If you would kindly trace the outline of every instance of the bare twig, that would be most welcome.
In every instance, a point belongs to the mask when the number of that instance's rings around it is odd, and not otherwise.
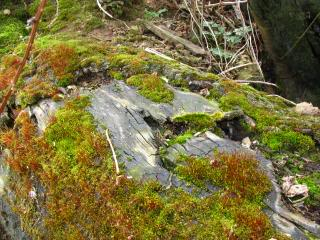
[[[247,3],[247,1],[245,0],[241,0],[243,1],[228,2],[222,2],[210,4],[206,5],[206,7],[212,7],[225,6],[234,5],[240,3]]]
[[[279,88],[276,84],[268,82],[262,81],[258,81],[242,80],[234,80],[234,82],[239,83],[255,84],[269,85],[272,86]]]
[[[57,19],[58,19],[59,15],[59,0],[56,0],[56,13],[54,19],[51,19],[53,20],[49,23],[48,27],[50,28]]]
[[[117,158],[113,145],[109,136],[109,132],[107,128],[106,133],[107,140],[111,149],[113,157],[115,164],[116,171],[117,177],[120,173],[120,171],[118,162]]]
[[[100,0],[96,0],[97,4],[101,11],[109,17],[113,19],[114,17],[108,12],[103,8],[100,2]]]
[[[19,66],[15,75],[11,82],[9,89],[5,96],[3,98],[2,102],[0,106],[0,114],[3,112],[6,106],[8,101],[15,90],[15,86],[23,70],[30,55],[36,35],[37,29],[46,4],[48,0],[42,0],[39,5],[35,18],[34,17],[32,28],[28,42],[27,48],[26,50],[23,58],[19,65]]]
[[[232,67],[218,74],[220,75],[224,75],[229,72],[240,68],[246,67],[252,65],[256,65],[256,63],[245,63],[247,64],[243,64],[233,67]]]
[[[270,97],[275,97],[279,98],[288,103],[294,106],[298,105],[296,103],[281,96],[274,94],[269,94],[271,95],[266,95]]]

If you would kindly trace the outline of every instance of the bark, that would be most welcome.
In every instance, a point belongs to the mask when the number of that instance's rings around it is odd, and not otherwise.
[[[249,2],[251,11],[260,30],[267,50],[275,64],[276,70],[276,80],[283,90],[285,96],[296,101],[311,101],[320,106],[320,0],[250,0]]]

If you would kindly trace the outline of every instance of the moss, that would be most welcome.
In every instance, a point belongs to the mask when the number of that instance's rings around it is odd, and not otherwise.
[[[167,142],[168,146],[171,146],[177,144],[182,144],[186,143],[187,140],[193,137],[193,133],[190,131],[186,131],[186,132],[171,139]]]
[[[216,125],[216,121],[217,121],[223,118],[223,113],[219,112],[213,114],[203,113],[188,113],[178,116],[173,117],[172,122],[177,123],[183,124],[187,126],[189,130],[198,131],[203,131],[207,129],[214,128]]]
[[[24,109],[27,105],[31,105],[35,103],[41,99],[46,98],[52,97],[57,93],[57,89],[54,87],[52,83],[39,80],[40,79],[32,79],[27,85],[18,92],[17,98],[17,102],[19,102]]]
[[[295,152],[306,153],[315,148],[315,144],[312,139],[311,137],[295,132],[288,130],[281,130],[279,131],[274,131],[263,133],[262,139],[262,143],[266,145],[271,149],[275,151],[291,151]]]
[[[308,176],[302,177],[303,178],[297,180],[301,184],[305,184],[308,186],[309,192],[309,197],[306,201],[307,204],[314,206],[319,206],[320,200],[320,173],[318,172],[316,172]]]
[[[204,158],[186,157],[182,156],[179,160],[180,164],[176,169],[178,175],[190,182],[191,182],[200,187],[204,187],[208,184],[211,184],[221,186],[231,192],[242,198],[257,202],[262,201],[264,195],[271,190],[271,184],[266,175],[258,168],[258,162],[254,156],[239,152],[230,154],[224,153],[217,153],[212,159]]]
[[[315,144],[312,138],[299,132],[299,129],[314,129],[315,134],[318,134],[316,129],[319,124],[317,120],[311,117],[303,116],[298,116],[292,109],[287,106],[283,100],[276,98],[271,98],[264,93],[256,90],[248,86],[242,86],[226,82],[228,83],[224,83],[227,93],[219,100],[221,108],[226,111],[240,108],[249,116],[256,121],[256,133],[263,143],[269,147],[272,151],[296,151],[302,154],[312,153],[315,149]]]
[[[124,80],[125,78],[121,72],[117,71],[109,71],[109,75],[114,79],[119,80]]]
[[[138,92],[143,96],[152,101],[159,103],[170,103],[172,102],[174,98],[174,94],[171,90],[166,87],[165,83],[159,76],[155,75],[146,74],[142,74],[140,75],[135,75],[131,77],[126,81],[128,85],[134,86],[138,88]]]
[[[92,41],[78,38],[74,40],[67,37],[60,36],[54,37],[48,34],[47,36],[41,37],[36,40],[33,52],[35,59],[33,63],[37,69],[37,73],[40,78],[48,79],[54,81],[59,86],[66,86],[75,83],[77,76],[76,71],[86,67],[94,65],[95,66],[102,69],[106,61],[107,46],[103,46]],[[16,54],[23,54],[25,45],[19,45],[16,49]],[[53,72],[54,76],[50,75],[50,70]]]
[[[21,41],[21,38],[25,36],[27,33],[24,23],[17,19],[18,18],[8,17],[4,17],[0,16],[0,56],[10,51],[17,42]]]
[[[52,25],[49,25],[55,16],[56,10],[55,2],[48,1],[47,5],[45,8],[41,23],[40,24],[40,29],[46,32],[56,32],[66,28],[71,28],[74,30],[80,30],[88,32],[103,25],[102,16],[100,12],[97,8],[94,2],[85,0],[81,0],[76,2],[69,0],[59,0],[59,13],[58,17]],[[34,16],[40,1],[36,0],[28,5],[28,11],[31,16]]]

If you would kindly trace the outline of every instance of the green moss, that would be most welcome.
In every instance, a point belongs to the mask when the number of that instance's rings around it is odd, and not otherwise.
[[[27,33],[24,23],[17,19],[18,18],[8,17],[4,17],[0,16],[0,56],[10,51],[11,48],[24,37]]]
[[[71,28],[74,30],[90,31],[103,25],[102,16],[95,3],[91,1],[85,0],[81,0],[75,2],[71,0],[59,0],[59,14],[57,19],[50,25],[51,21],[54,19],[56,12],[56,7],[55,2],[49,1],[48,2],[45,8],[41,23],[40,24],[40,29],[46,32],[56,32],[67,28]],[[40,1],[41,0],[34,0],[28,7],[28,11],[31,16],[34,16]]]
[[[124,80],[125,78],[121,72],[117,71],[110,71],[109,73],[112,78],[118,80]]]
[[[145,74],[141,74],[139,75],[135,75],[131,77],[126,81],[128,85],[134,86],[138,88],[138,92],[143,96],[152,101],[159,103],[170,103],[172,102],[174,98],[174,94],[171,90],[166,87],[164,80],[162,80],[159,76],[155,75]]]
[[[274,131],[263,133],[262,138],[262,143],[266,145],[271,149],[275,151],[290,151],[304,153],[309,152],[309,151],[314,149],[315,148],[315,144],[312,139],[311,137],[295,132],[288,130],[289,131],[283,130],[279,130],[281,131]]]
[[[52,97],[57,93],[57,89],[54,87],[52,83],[43,81],[37,79],[33,79],[23,88],[18,92],[17,97],[17,102],[19,102],[24,109],[27,105],[31,105],[35,103],[41,99],[46,98]]]
[[[193,133],[191,131],[187,131],[182,134],[177,136],[172,139],[171,139],[167,142],[168,146],[171,146],[177,144],[182,144],[186,143],[187,140],[193,137]]]
[[[240,108],[249,116],[256,121],[256,133],[264,144],[274,151],[295,151],[304,154],[312,153],[315,149],[315,144],[312,138],[296,131],[299,129],[314,129],[315,135],[317,132],[316,128],[320,124],[315,118],[304,116],[299,116],[280,99],[278,98],[273,98],[248,86],[241,86],[229,83],[224,83],[227,92],[224,96],[220,98],[220,107],[226,111]]]
[[[223,117],[223,113],[219,112],[218,112],[214,114],[202,113],[188,113],[178,116],[173,117],[172,121],[175,123],[185,124],[190,130],[197,131],[203,131],[210,128],[214,128],[216,125],[216,121],[221,119]]]
[[[309,198],[307,198],[306,203],[313,206],[319,206],[320,200],[320,175],[319,171],[308,176],[306,176],[300,179],[298,179],[298,182],[301,184],[305,184],[308,186],[309,192]]]

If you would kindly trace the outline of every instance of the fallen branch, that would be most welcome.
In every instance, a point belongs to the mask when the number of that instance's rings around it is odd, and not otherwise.
[[[147,29],[152,32],[159,37],[164,40],[170,41],[171,42],[175,44],[181,44],[183,45],[189,50],[195,54],[200,55],[206,55],[207,53],[204,49],[196,45],[191,42],[176,35],[177,34],[164,26],[159,26],[155,25],[152,23],[147,23],[147,22],[144,24]]]
[[[268,82],[261,81],[257,81],[243,80],[234,80],[234,82],[239,83],[255,84],[269,85],[272,86],[279,88],[276,84]]]
[[[8,91],[4,97],[0,106],[0,113],[1,115],[6,106],[8,101],[14,92],[16,83],[18,80],[23,70],[30,55],[36,35],[37,29],[46,4],[48,0],[42,0],[39,5],[37,11],[36,15],[34,18],[32,28],[28,42],[27,48],[25,52],[24,56],[21,62],[13,79],[12,80]]]

